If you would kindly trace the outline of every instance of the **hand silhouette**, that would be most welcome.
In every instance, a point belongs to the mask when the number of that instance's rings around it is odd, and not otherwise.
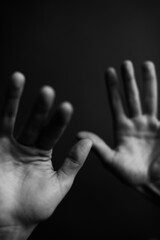
[[[25,81],[24,75],[16,71],[12,76],[7,92],[4,106],[2,110],[0,125],[0,239],[26,239],[30,234],[34,228],[39,222],[48,218],[54,211],[56,207],[64,197],[71,187],[77,173],[86,159],[92,145],[91,141],[86,139],[80,141],[74,145],[59,171],[54,171],[52,161],[52,149],[60,138],[70,120],[73,110],[71,104],[67,102],[63,102],[53,114],[50,114],[55,96],[54,90],[48,86],[44,86],[40,91],[27,123],[22,130],[17,140],[13,135],[14,127],[19,104]]]
[[[131,61],[126,61],[121,65],[122,78],[123,78],[127,104],[128,104],[129,116],[125,113],[124,109],[118,88],[118,79],[117,74],[114,68],[108,68],[106,72],[106,82],[112,113],[113,113],[114,127],[116,139],[116,149],[111,149],[100,137],[93,133],[84,131],[78,134],[78,138],[90,138],[93,143],[93,148],[100,158],[110,170],[114,172],[114,174],[120,178],[128,184],[142,192],[149,197],[156,203],[160,204],[160,122],[157,118],[157,82],[155,68],[153,63],[149,61],[145,62],[142,67],[142,72],[144,83],[144,109],[142,109],[139,93],[136,82],[133,65]]]

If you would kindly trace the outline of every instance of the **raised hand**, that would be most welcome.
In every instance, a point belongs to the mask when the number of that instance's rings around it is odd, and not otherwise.
[[[111,149],[100,137],[93,133],[84,131],[78,134],[78,138],[90,138],[93,143],[93,150],[99,155],[101,159],[106,165],[106,167],[115,173],[115,175],[119,177],[128,184],[139,190],[152,199],[156,203],[160,204],[160,122],[157,118],[157,82],[155,68],[153,63],[149,61],[145,62],[142,67],[142,73],[144,85],[144,106],[143,111],[138,89],[136,83],[133,65],[131,61],[125,61],[121,67],[122,76],[124,83],[124,88],[129,112],[128,117],[124,110],[124,109],[118,88],[118,79],[117,74],[114,68],[108,68],[106,72],[106,83],[113,117],[116,140],[116,149]]]
[[[17,112],[25,81],[24,76],[18,72],[13,74],[8,88],[4,106],[2,110],[0,125],[0,239],[22,239],[26,239],[30,234],[34,228],[39,222],[48,218],[54,211],[57,206],[69,190],[77,173],[83,164],[90,150],[92,144],[90,140],[85,139],[78,142],[72,149],[61,167],[58,171],[54,171],[51,159],[52,157],[52,149],[55,145],[64,131],[72,115],[73,109],[70,103],[66,102],[61,104],[54,114],[51,114],[53,103],[55,96],[54,90],[48,86],[44,86],[40,91],[37,100],[26,125],[24,126],[18,139],[15,139],[13,135]]]

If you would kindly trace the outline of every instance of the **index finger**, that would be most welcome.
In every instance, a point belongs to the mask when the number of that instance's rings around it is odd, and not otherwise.
[[[122,101],[118,87],[118,78],[116,72],[114,68],[108,68],[105,73],[106,84],[109,98],[110,103],[111,107],[111,109],[113,116],[115,122],[117,123],[124,122],[122,121],[126,118],[123,106]]]

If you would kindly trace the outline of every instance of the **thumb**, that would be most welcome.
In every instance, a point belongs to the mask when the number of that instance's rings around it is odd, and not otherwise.
[[[95,153],[99,156],[101,160],[108,164],[112,164],[114,162],[112,162],[114,155],[115,151],[110,148],[100,137],[93,133],[85,131],[84,131],[77,133],[77,137],[78,139],[82,139],[86,138],[91,140],[93,144],[93,149]]]
[[[65,195],[72,185],[73,182],[76,175],[83,165],[91,149],[92,145],[92,141],[89,139],[85,139],[81,140],[73,146],[68,156],[63,164],[57,173],[62,189]]]

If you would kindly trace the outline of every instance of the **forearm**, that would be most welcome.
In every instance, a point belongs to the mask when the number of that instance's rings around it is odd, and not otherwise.
[[[19,226],[10,226],[8,227],[0,227],[0,240],[27,240],[28,238],[31,234],[34,228],[35,227],[31,228],[26,228]]]

